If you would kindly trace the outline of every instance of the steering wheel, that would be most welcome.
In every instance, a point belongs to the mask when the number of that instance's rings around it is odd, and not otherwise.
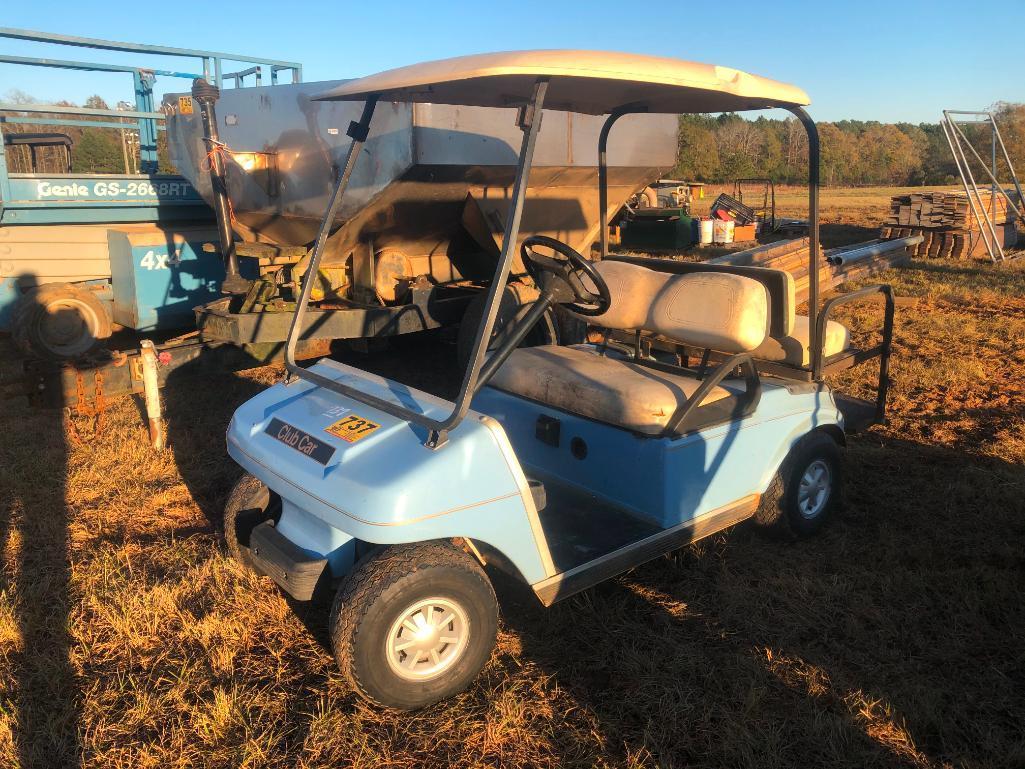
[[[592,317],[604,314],[612,304],[608,286],[593,262],[585,258],[570,246],[551,237],[536,235],[525,238],[521,246],[521,257],[527,272],[542,291],[552,291],[563,307],[577,314]],[[544,256],[533,251],[536,246],[546,247],[562,258]],[[588,289],[582,279],[585,275],[594,286],[597,293]]]

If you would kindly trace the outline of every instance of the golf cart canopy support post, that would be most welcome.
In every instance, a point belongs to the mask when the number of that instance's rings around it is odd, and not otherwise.
[[[599,216],[600,226],[600,259],[608,257],[609,236],[608,227],[608,184],[607,151],[608,137],[612,127],[617,120],[630,111],[624,108],[611,113],[603,125],[599,134],[598,153]]]
[[[820,331],[816,322],[819,306],[819,277],[820,231],[819,225],[820,145],[817,127],[808,113],[798,104],[786,108],[799,119],[807,133],[809,144],[809,178],[808,182],[809,236],[809,331],[810,365],[813,381],[822,380],[822,363],[819,346]],[[599,190],[600,258],[608,257],[608,188],[606,147],[610,131],[615,122],[625,114],[648,111],[643,108],[633,108],[626,106],[612,111],[601,129],[598,148],[599,168],[598,178]]]
[[[536,81],[531,101],[518,111],[518,123],[524,134],[518,161],[501,255],[489,290],[484,317],[476,336],[469,366],[465,374],[453,412],[444,420],[436,420],[392,403],[382,400],[295,365],[293,354],[309,299],[313,281],[304,281],[302,290],[286,345],[286,366],[292,374],[374,406],[388,413],[426,427],[429,431],[426,445],[434,449],[444,444],[448,431],[457,425],[465,415],[475,392],[487,344],[492,332],[499,308],[499,299],[503,293],[517,245],[519,228],[536,139],[540,128],[542,109],[548,82],[544,77]],[[330,228],[336,214],[360,149],[366,140],[377,97],[369,96],[361,120],[349,128],[353,139],[343,172],[340,177],[321,227],[307,274],[316,275]]]
[[[787,109],[800,120],[808,135],[809,170],[808,191],[809,225],[809,288],[808,309],[810,364],[813,381],[822,380],[822,366],[821,351],[819,342],[820,330],[816,321],[819,308],[819,277],[820,243],[819,208],[820,162],[820,143],[817,128],[813,120],[802,106],[794,105]]]
[[[286,345],[286,365],[291,374],[428,429],[427,446],[436,449],[466,414],[481,375],[483,359],[518,242],[521,215],[543,106],[582,114],[609,115],[599,137],[600,212],[602,256],[607,252],[608,185],[605,149],[610,128],[620,115],[640,112],[669,113],[720,112],[775,108],[789,109],[801,120],[809,134],[811,246],[810,252],[811,294],[810,330],[812,350],[816,349],[818,229],[817,224],[818,140],[813,121],[801,107],[809,103],[807,95],[796,87],[727,68],[648,56],[604,52],[555,50],[511,52],[460,57],[396,69],[344,83],[312,98],[319,100],[365,101],[363,117],[349,128],[353,141],[321,226],[307,274],[316,274],[325,243],[360,149],[366,139],[375,101],[434,103],[497,108],[519,107],[518,122],[523,133],[502,247],[490,287],[482,321],[477,330],[472,355],[451,415],[439,421],[296,366],[293,354],[313,282],[305,280]],[[813,369],[822,363],[813,358]]]
[[[323,256],[324,246],[330,232],[332,222],[337,213],[357,159],[369,133],[369,127],[376,105],[376,98],[367,98],[360,120],[350,124],[347,132],[352,141],[348,150],[344,165],[334,189],[314,246],[313,253],[306,275],[316,276]],[[285,356],[285,364],[288,371],[297,376],[320,379],[317,375],[303,370],[296,364],[295,351],[315,279],[303,279],[299,298],[286,341]],[[322,386],[329,386],[322,382],[317,382]]]

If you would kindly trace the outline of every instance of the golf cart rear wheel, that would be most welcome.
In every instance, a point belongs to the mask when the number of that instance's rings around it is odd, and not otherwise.
[[[241,477],[232,490],[225,505],[224,516],[224,534],[226,548],[231,556],[249,568],[254,568],[249,545],[251,533],[256,526],[266,521],[278,522],[281,512],[281,501],[266,485],[253,475],[247,473]]]
[[[769,532],[789,537],[803,537],[817,532],[828,520],[838,506],[842,489],[842,452],[835,440],[823,431],[815,431],[806,436],[795,445],[777,472],[767,491],[762,496],[755,520],[759,526]]]
[[[47,360],[64,360],[76,358],[90,352],[112,333],[112,322],[103,305],[93,292],[68,283],[52,283],[31,289],[22,296],[15,307],[12,320],[12,335],[18,345],[27,352]]]
[[[498,607],[492,585],[477,561],[445,541],[391,546],[375,551],[360,562],[337,593],[331,613],[330,632],[336,662],[354,690],[364,698],[382,707],[412,711],[446,698],[466,689],[484,666],[493,650],[497,633]]]

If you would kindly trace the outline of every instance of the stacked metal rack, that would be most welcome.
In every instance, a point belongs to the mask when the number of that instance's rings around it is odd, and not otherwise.
[[[1025,198],[992,111],[944,110],[940,123],[955,161],[962,184],[987,252],[993,262],[1003,261],[1008,258],[1004,248],[1003,239],[991,214],[992,204],[1000,196],[1006,200],[1007,207],[1020,219],[1024,218],[1020,206]],[[964,125],[985,126],[989,128],[989,163],[983,158],[963,129]],[[1014,200],[998,180],[998,157],[1002,157],[1018,198]],[[974,176],[972,158],[991,184],[988,201]]]

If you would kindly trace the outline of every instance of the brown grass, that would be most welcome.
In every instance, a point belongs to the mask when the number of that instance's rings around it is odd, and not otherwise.
[[[279,375],[275,369],[172,382],[165,394],[171,449],[151,453],[137,402],[115,402],[101,431],[77,417],[75,441],[57,416],[0,405],[0,766],[179,767],[355,767],[1018,766],[1025,764],[1025,519],[1021,500],[1025,491],[1025,265],[920,262],[885,276],[910,303],[899,308],[890,423],[851,440],[846,508],[824,535],[796,544],[767,542],[742,525],[546,610],[521,588],[500,579],[503,617],[498,650],[470,692],[420,713],[396,715],[367,708],[344,686],[325,647],[324,610],[290,605],[272,585],[245,572],[224,556],[217,533],[220,506],[236,472],[224,454],[223,432],[233,408]],[[444,382],[455,355],[445,338],[404,340],[364,363],[407,379],[418,364],[437,364],[428,385]],[[859,369],[837,383],[864,396],[873,372]],[[851,325],[868,333],[878,309],[847,313]]]

